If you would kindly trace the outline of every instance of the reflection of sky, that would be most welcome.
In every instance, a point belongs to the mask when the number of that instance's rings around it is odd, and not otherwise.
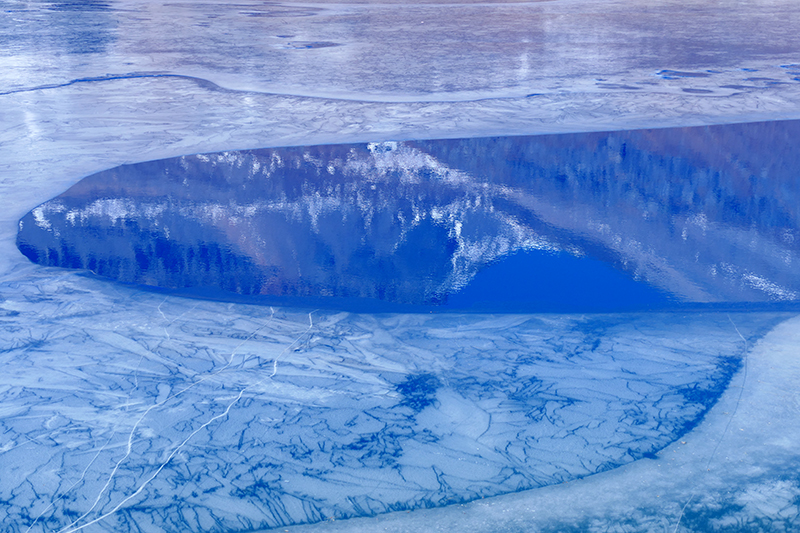
[[[9,2],[0,29],[0,193],[0,361],[1,365],[0,522],[11,531],[113,531],[259,528],[308,520],[324,523],[302,529],[337,531],[426,531],[611,530],[623,523],[640,530],[715,531],[736,523],[746,529],[790,530],[797,525],[798,470],[797,319],[767,313],[674,313],[631,315],[357,315],[183,299],[30,264],[13,247],[18,218],[89,174],[126,163],[204,152],[276,146],[624,129],[636,126],[694,125],[797,117],[797,3],[776,1],[622,4],[578,1],[517,4],[314,4],[110,2],[83,10],[63,2]],[[341,521],[348,516],[448,503],[531,487],[537,479],[570,483],[454,506]],[[688,167],[723,168],[732,176],[750,162],[698,159]]]

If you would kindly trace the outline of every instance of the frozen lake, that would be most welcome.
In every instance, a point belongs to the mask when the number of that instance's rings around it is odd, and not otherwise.
[[[800,523],[800,396],[800,273],[800,165],[795,144],[800,132],[800,7],[789,1],[632,3],[554,0],[539,2],[317,2],[6,2],[0,29],[0,321],[0,522],[8,532],[243,531],[791,531]]]

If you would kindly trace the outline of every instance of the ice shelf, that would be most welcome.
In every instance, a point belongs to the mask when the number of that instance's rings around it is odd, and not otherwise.
[[[0,525],[9,532],[281,531],[791,531],[800,523],[798,357],[800,324],[792,306],[754,309],[745,302],[735,308],[606,314],[358,313],[184,298],[30,262],[15,247],[20,218],[91,174],[126,164],[211,152],[325,144],[398,142],[777,121],[800,118],[800,4],[789,0],[628,2],[577,0],[521,2],[231,2],[39,1],[7,0],[0,18],[0,357]],[[762,258],[791,273],[792,233],[777,233]],[[739,158],[712,162],[742,174],[735,187],[755,186],[767,179]],[[755,233],[787,221],[762,219],[754,209]],[[745,232],[728,236],[756,259]],[[584,214],[554,210],[549,213],[563,223]],[[632,236],[642,228],[621,214],[622,228]]]

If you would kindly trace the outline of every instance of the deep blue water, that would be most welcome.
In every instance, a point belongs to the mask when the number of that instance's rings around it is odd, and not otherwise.
[[[63,194],[31,211],[20,223],[17,247],[38,264],[86,270],[113,280],[213,299],[246,299],[257,302],[371,311],[467,310],[484,312],[613,311],[683,307],[791,304],[799,300],[800,184],[794,169],[800,166],[793,139],[800,137],[800,123],[787,121],[706,127],[575,134],[294,147],[195,155],[123,166],[89,176]]]
[[[636,309],[675,307],[676,302],[665,292],[634,279],[626,273],[601,260],[575,256],[562,252],[547,252],[533,251],[516,253],[485,268],[462,290],[452,295],[444,307],[455,309],[471,310],[475,309],[512,312],[523,311],[618,311]]]

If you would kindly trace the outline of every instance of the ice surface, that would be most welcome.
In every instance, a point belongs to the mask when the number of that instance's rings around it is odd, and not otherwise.
[[[103,85],[107,79],[143,76],[180,77],[220,90],[373,101],[445,101],[525,97],[533,93],[635,91],[726,95],[748,88],[761,88],[792,81],[792,75],[780,66],[795,62],[800,38],[796,33],[797,7],[791,1],[739,3],[734,10],[709,2],[653,1],[645,8],[620,1],[365,3],[325,2],[148,2],[127,0],[118,2],[82,1],[40,2],[10,1],[5,10],[10,16],[4,21],[4,53],[16,68],[4,70],[0,82],[3,92],[49,90],[71,83]],[[768,71],[741,70],[768,67]],[[36,53],[44,49],[54,55]]]
[[[579,530],[618,531],[797,530],[798,462],[797,319],[764,313],[505,316],[360,315],[206,302],[144,292],[29,263],[13,246],[19,218],[92,173],[128,163],[214,151],[327,143],[399,141],[691,125],[797,118],[800,95],[797,23],[800,5],[791,1],[593,2],[582,0],[522,3],[264,3],[5,1],[0,28],[0,304],[2,310],[0,399],[0,523],[9,531],[208,531],[220,519],[232,531],[303,521],[325,522],[307,530],[482,531]],[[518,422],[536,411],[532,393],[492,409],[519,388],[533,366],[552,395],[537,426]],[[559,481],[568,482],[460,505],[338,522],[344,516],[446,503]],[[548,423],[557,430],[543,433],[542,457],[519,444],[497,457],[499,444]],[[382,469],[383,459],[402,447],[398,469]],[[354,434],[376,435],[385,427],[391,437],[358,443]],[[426,429],[447,445],[435,448],[418,433]],[[709,395],[692,395],[682,384],[695,384]],[[360,399],[384,417],[369,417]],[[758,341],[761,333],[784,318],[788,319]],[[730,378],[731,360],[741,369]]]
[[[739,374],[713,411],[719,412],[698,428],[649,459],[638,461],[625,467],[581,480],[507,496],[431,510],[383,515],[378,517],[283,529],[292,533],[357,532],[464,531],[470,533],[541,531],[672,531],[695,532],[724,531],[796,531],[799,522],[797,502],[800,492],[796,446],[798,437],[796,388],[800,373],[797,354],[800,341],[800,321],[796,317],[780,325],[750,348],[745,363],[745,370]]]
[[[749,340],[783,317],[776,315],[676,314],[606,315],[357,315],[322,311],[302,312],[232,304],[186,301],[72,276],[67,279],[50,276],[2,287],[4,395],[2,496],[6,523],[18,524],[10,531],[23,531],[36,520],[36,530],[66,530],[94,524],[99,531],[144,530],[252,529],[437,506],[570,481],[651,456],[693,428],[714,403],[740,365],[745,344],[733,325]],[[87,327],[87,309],[107,309]]]

